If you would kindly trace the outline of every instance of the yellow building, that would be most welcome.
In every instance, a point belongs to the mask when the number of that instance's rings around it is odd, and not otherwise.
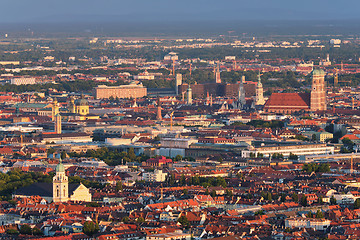
[[[84,98],[83,94],[80,99],[74,100],[73,96],[72,98],[71,96],[70,101],[68,105],[68,112],[74,115],[75,120],[84,120],[95,119],[99,119],[99,116],[89,114],[89,106],[88,101]]]

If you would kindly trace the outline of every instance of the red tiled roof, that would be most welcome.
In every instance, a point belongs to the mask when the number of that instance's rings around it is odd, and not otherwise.
[[[308,108],[310,105],[310,94],[308,93],[273,93],[268,100],[265,105],[265,106],[270,107],[282,107],[280,106],[288,107],[292,107],[292,106]]]

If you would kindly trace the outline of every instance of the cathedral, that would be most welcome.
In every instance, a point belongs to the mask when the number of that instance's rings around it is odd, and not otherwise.
[[[39,196],[46,200],[48,203],[53,202],[65,202],[69,201],[80,202],[91,202],[92,198],[91,194],[88,189],[82,183],[78,184],[69,184],[67,175],[66,177],[65,169],[64,165],[60,162],[56,167],[56,172],[53,178],[53,183],[34,183],[29,186],[18,189],[14,195],[14,197],[23,197]]]
[[[312,85],[310,93],[273,93],[266,102],[264,106],[264,112],[270,112],[288,114],[301,111],[326,111],[326,100],[325,77],[325,72],[320,69],[315,69],[312,73]]]

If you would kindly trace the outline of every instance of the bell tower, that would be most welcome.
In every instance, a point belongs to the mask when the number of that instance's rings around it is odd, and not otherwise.
[[[53,202],[66,202],[69,200],[68,187],[68,178],[65,173],[65,168],[60,159],[60,163],[56,166],[56,173],[54,177],[53,178]]]
[[[315,69],[312,73],[312,85],[310,101],[310,110],[312,111],[316,111],[320,110],[321,111],[326,110],[326,102],[325,81],[325,73],[323,70],[319,69]]]

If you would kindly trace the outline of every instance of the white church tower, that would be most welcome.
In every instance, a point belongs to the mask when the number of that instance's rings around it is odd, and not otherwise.
[[[265,103],[265,101],[263,95],[263,87],[261,81],[260,74],[259,72],[258,78],[258,82],[256,88],[256,92],[255,105],[264,105]]]
[[[65,173],[65,168],[60,159],[60,163],[56,166],[56,174],[53,178],[53,202],[66,202],[69,200],[68,183],[68,178]]]

